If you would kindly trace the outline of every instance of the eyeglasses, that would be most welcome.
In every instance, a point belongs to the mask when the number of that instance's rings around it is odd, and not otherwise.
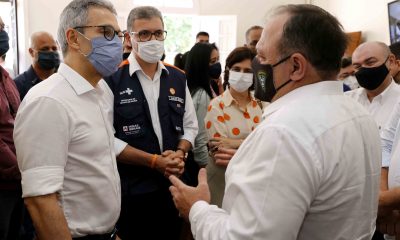
[[[124,34],[120,31],[115,31],[115,29],[113,27],[105,25],[100,25],[98,26],[79,26],[74,28],[74,29],[85,28],[90,28],[94,27],[98,28],[102,28],[102,32],[104,35],[104,39],[105,37],[108,41],[112,41],[116,35],[117,36],[122,40],[124,38]]]
[[[146,30],[141,30],[143,31],[135,32],[131,32],[131,34],[135,34],[138,35],[140,41],[144,42],[146,41],[150,41],[153,35],[154,35],[156,40],[163,41],[165,40],[167,35],[167,31],[163,30],[158,30],[154,32],[153,32]]]

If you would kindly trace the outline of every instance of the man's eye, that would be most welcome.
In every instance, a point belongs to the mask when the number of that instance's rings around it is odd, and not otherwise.
[[[142,36],[148,36],[149,34],[149,32],[147,31],[143,31],[139,32],[139,35]]]

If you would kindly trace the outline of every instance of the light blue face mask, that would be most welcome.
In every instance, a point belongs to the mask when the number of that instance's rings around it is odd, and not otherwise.
[[[87,54],[82,53],[90,61],[93,66],[102,77],[107,77],[111,75],[117,71],[119,66],[123,59],[122,58],[123,48],[121,40],[116,36],[110,41],[104,38],[104,36],[97,37],[92,39],[88,39],[88,38],[78,31],[81,35],[91,42],[92,48],[91,52]]]

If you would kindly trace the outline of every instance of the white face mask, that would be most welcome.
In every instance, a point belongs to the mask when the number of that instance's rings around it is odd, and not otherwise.
[[[246,73],[233,71],[229,71],[229,81],[230,87],[231,87],[238,92],[244,92],[248,90],[249,88],[253,83],[253,73]]]
[[[144,61],[150,63],[156,63],[161,60],[161,58],[164,53],[164,43],[163,41],[153,40],[149,40],[151,41],[141,42],[137,42],[138,48],[137,52],[140,58]]]
[[[354,76],[351,75],[347,77],[343,79],[344,83],[345,84],[352,90],[359,88],[359,85],[357,80],[355,76]]]

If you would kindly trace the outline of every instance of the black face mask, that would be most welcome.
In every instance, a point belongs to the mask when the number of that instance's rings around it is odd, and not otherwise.
[[[0,31],[0,56],[3,56],[9,49],[9,37],[6,31],[2,30],[4,31]]]
[[[386,66],[385,64],[389,57],[388,57],[383,64],[377,67],[373,67],[369,68],[361,67],[355,74],[355,76],[360,86],[368,90],[374,90],[380,86],[385,79],[389,73],[389,71]]]
[[[271,101],[275,95],[279,90],[290,82],[291,82],[291,78],[280,86],[276,88],[273,77],[273,67],[278,65],[289,59],[292,56],[290,55],[278,61],[275,65],[267,64],[261,64],[255,56],[252,62],[252,67],[254,74],[253,73],[254,79],[254,86],[255,90],[254,94],[255,98],[259,99],[259,100],[267,102],[271,102]]]
[[[41,68],[45,70],[57,69],[58,68],[60,64],[60,60],[58,52],[51,52],[43,51],[39,51],[38,54],[38,63]]]
[[[123,60],[126,60],[129,56],[131,52],[124,52],[123,55]]]
[[[213,79],[218,79],[220,76],[222,71],[221,64],[218,62],[214,64],[209,67],[209,76]]]

